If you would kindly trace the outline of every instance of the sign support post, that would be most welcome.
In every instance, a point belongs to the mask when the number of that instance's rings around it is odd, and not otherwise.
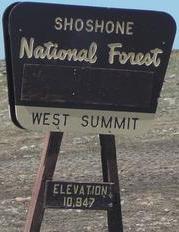
[[[120,191],[118,174],[117,161],[116,156],[115,137],[112,135],[100,135],[101,153],[102,166],[103,176],[103,181],[106,182],[110,182],[114,183],[113,193],[114,195],[114,199],[113,206],[112,208],[107,210],[108,220],[108,226],[109,232],[123,232],[122,215],[121,208]]]
[[[32,195],[31,203],[29,209],[26,220],[25,228],[24,231],[27,232],[36,232],[40,231],[40,229],[43,218],[45,208],[44,207],[44,198],[45,184],[46,180],[51,180],[53,176],[54,173],[60,147],[63,135],[63,133],[55,132],[51,132],[46,136],[45,141],[45,146],[44,150],[42,154],[40,165],[37,175],[35,183],[33,188]]]

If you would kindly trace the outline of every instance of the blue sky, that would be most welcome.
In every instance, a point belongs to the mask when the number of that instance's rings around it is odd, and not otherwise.
[[[97,6],[108,7],[120,8],[135,9],[142,9],[149,10],[164,11],[172,15],[174,18],[177,24],[178,30],[175,40],[174,44],[174,48],[179,49],[179,0],[127,0],[77,0],[42,0],[44,1],[38,0],[32,0],[30,1],[26,0],[26,2],[43,2],[64,4],[79,5]],[[0,16],[2,20],[2,15],[7,6],[11,4],[12,3],[19,1],[9,0],[0,0]],[[4,59],[4,48],[3,39],[2,26],[2,22],[0,25],[0,59]]]

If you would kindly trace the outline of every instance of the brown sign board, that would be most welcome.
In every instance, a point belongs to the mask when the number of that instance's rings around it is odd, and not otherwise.
[[[12,119],[16,125],[33,130],[58,131],[78,131],[119,134],[124,132],[129,133],[139,131],[146,126],[148,121],[152,119],[156,111],[159,97],[171,51],[176,29],[175,23],[172,17],[166,13],[162,12],[78,6],[71,6],[55,4],[33,3],[24,2],[12,5],[5,12],[3,22],[8,76],[9,98]]]
[[[51,181],[46,181],[46,185],[44,205],[45,208],[78,209],[102,210],[110,208],[112,208],[113,204],[113,183],[77,183],[71,182]]]

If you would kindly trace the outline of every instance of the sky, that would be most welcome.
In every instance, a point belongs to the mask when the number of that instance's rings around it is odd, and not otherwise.
[[[119,8],[132,9],[137,9],[150,10],[163,11],[168,13],[173,16],[177,24],[178,30],[175,40],[173,48],[175,49],[179,49],[179,0],[67,0],[35,0],[26,0],[26,2],[34,2],[55,3],[63,4],[76,5],[96,6],[107,7]],[[3,40],[2,23],[2,17],[3,13],[7,6],[15,2],[21,2],[17,0],[16,1],[12,0],[0,0],[0,15],[1,19],[0,28],[0,59],[4,59],[4,44]]]

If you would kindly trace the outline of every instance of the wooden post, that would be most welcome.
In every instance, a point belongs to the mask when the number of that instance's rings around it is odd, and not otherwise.
[[[59,152],[62,139],[63,135],[63,133],[55,132],[50,132],[46,137],[45,142],[45,146],[44,150],[42,154],[41,161],[36,180],[35,184],[33,189],[31,202],[27,216],[24,232],[39,232],[43,218],[44,212],[44,207],[43,203],[44,199],[45,184],[46,180],[48,180],[52,179],[54,172]]]
[[[111,232],[123,232],[122,215],[121,208],[120,191],[118,175],[117,161],[116,156],[115,137],[112,135],[100,135],[101,153],[102,166],[103,176],[103,181],[106,182],[110,182],[114,183],[114,190],[113,188],[114,194],[114,205],[112,209],[107,210],[108,220],[108,231]]]

